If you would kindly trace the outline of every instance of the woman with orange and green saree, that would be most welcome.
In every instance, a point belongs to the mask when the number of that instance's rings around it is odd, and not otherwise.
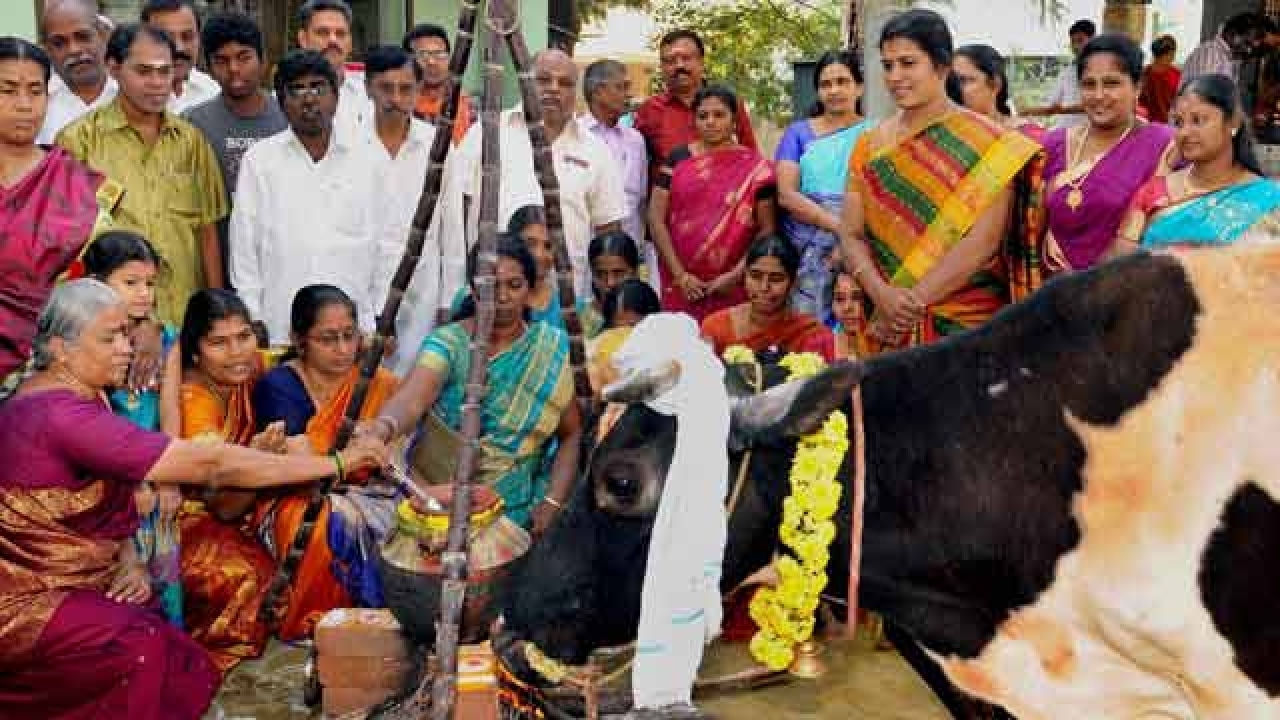
[[[952,58],[952,39],[944,20],[934,12],[918,9],[901,14],[887,23],[879,39],[886,81],[899,111],[859,138],[852,155],[842,228],[842,245],[846,267],[865,291],[866,318],[857,334],[859,356],[926,343],[981,325],[1005,304],[1033,290],[1039,282],[1040,203],[1033,197],[1040,184],[1031,168],[1043,149],[1029,137],[951,103],[944,85]]]

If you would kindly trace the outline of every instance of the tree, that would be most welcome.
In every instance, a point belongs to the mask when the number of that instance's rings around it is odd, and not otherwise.
[[[702,37],[707,47],[706,75],[710,82],[723,81],[750,105],[753,116],[778,121],[791,114],[790,62],[801,59],[811,59],[840,46],[842,0],[724,0],[717,2],[702,0],[665,0],[656,11],[654,17],[659,33],[678,28],[692,29]]]

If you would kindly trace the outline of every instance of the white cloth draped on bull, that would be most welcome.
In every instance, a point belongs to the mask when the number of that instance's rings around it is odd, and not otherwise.
[[[652,533],[642,594],[641,613],[632,680],[635,708],[654,708],[689,703],[704,645],[719,635],[722,615],[719,586],[727,532],[724,505],[729,472],[726,450],[730,416],[723,366],[699,333],[697,325],[688,315],[662,313],[645,317],[612,359],[622,377],[673,362],[680,366],[677,383],[646,402],[653,411],[677,417],[677,441]]]

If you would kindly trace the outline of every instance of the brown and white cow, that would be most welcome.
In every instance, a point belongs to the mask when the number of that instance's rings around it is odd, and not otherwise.
[[[809,430],[861,383],[867,446],[867,494],[860,600],[923,647],[954,685],[1025,720],[1177,718],[1207,720],[1280,719],[1280,245],[1266,242],[1167,254],[1139,254],[1052,282],[1026,302],[1005,310],[984,328],[936,345],[833,367],[810,381],[785,384],[735,406],[732,446],[755,448],[750,485],[731,520],[723,586],[734,587],[773,553],[794,438]],[[503,649],[527,639],[563,661],[580,663],[589,649],[633,639],[650,524],[673,445],[675,421],[634,403],[596,449],[587,480],[561,520],[532,552],[506,601]],[[833,550],[829,590],[843,590],[848,553]],[[847,548],[850,518],[846,496],[836,543]],[[965,710],[951,698],[947,705],[960,717]]]

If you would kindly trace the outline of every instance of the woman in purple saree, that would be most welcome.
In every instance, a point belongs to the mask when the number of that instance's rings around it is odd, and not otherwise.
[[[56,281],[80,255],[97,224],[105,223],[121,195],[120,187],[77,161],[61,148],[45,148],[34,143],[47,109],[47,84],[50,78],[50,58],[38,47],[15,37],[0,38],[0,79],[13,93],[0,107],[0,379],[17,370],[27,358],[37,315]]]
[[[57,287],[39,318],[31,374],[0,408],[0,717],[54,720],[194,720],[203,714],[219,685],[219,676],[204,649],[169,623],[150,599],[149,578],[133,553],[132,537],[140,522],[133,498],[140,481],[257,488],[314,481],[345,468],[380,467],[386,449],[364,438],[339,457],[273,455],[235,446],[190,443],[145,430],[110,411],[103,389],[121,383],[131,358],[126,308],[116,292],[99,281],[84,278]]]
[[[1127,36],[1101,35],[1088,42],[1077,60],[1083,106],[1089,122],[1076,128],[1061,128],[1050,133],[1044,143],[1049,155],[1045,173],[1048,234],[1044,256],[1049,271],[1085,270],[1103,260],[1110,253],[1134,195],[1151,177],[1166,173],[1174,150],[1172,129],[1165,125],[1147,123],[1135,117],[1138,84],[1142,71],[1142,53]]]

